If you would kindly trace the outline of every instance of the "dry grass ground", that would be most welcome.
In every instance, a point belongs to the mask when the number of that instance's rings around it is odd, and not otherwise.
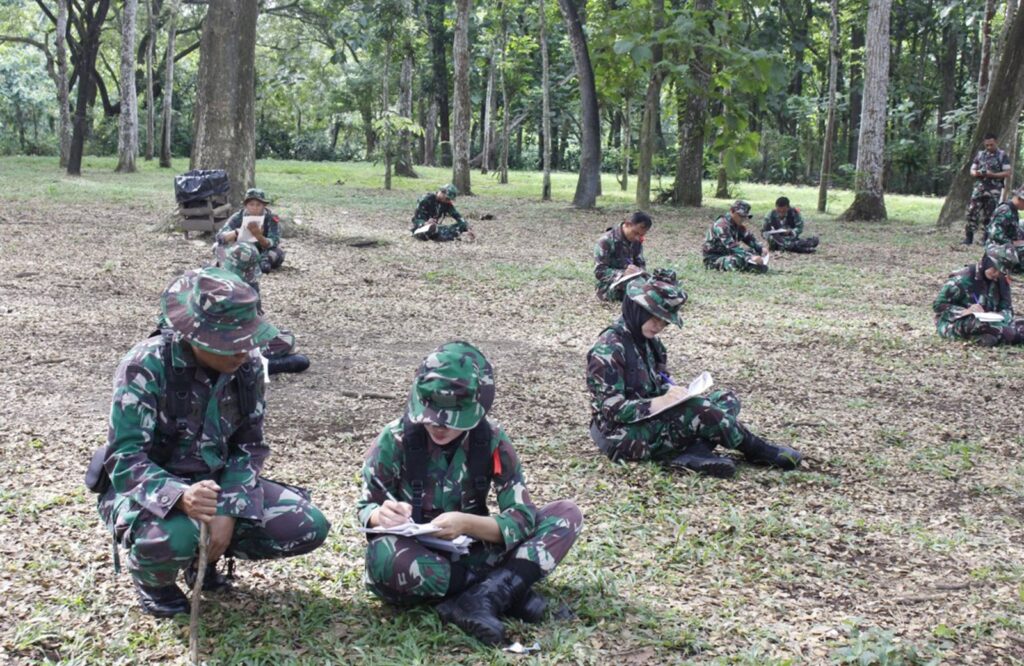
[[[657,209],[647,251],[650,265],[675,267],[690,296],[683,329],[665,333],[672,370],[684,378],[706,369],[743,399],[743,419],[767,436],[799,447],[808,457],[803,471],[787,474],[744,466],[737,480],[722,481],[671,474],[651,464],[613,464],[599,455],[587,436],[588,398],[583,380],[585,352],[616,312],[593,298],[591,249],[598,234],[629,210],[624,202],[586,213],[486,185],[483,196],[459,199],[460,210],[477,219],[478,243],[417,243],[406,234],[415,194],[436,184],[424,180],[391,192],[330,181],[331,165],[261,164],[261,182],[305,225],[287,242],[287,267],[262,281],[270,319],[295,331],[314,366],[305,374],[274,379],[269,391],[267,475],[309,487],[335,526],[325,546],[306,558],[241,565],[235,594],[207,597],[203,651],[213,663],[717,663],[1024,664],[1024,488],[1021,350],[984,350],[937,339],[929,306],[946,274],[981,253],[953,248],[953,234],[930,233],[937,202],[892,198],[899,222],[855,226],[810,213],[808,231],[823,239],[817,256],[779,256],[768,276],[707,273],[700,267],[699,248],[705,228],[724,203],[702,210]],[[127,180],[104,173],[66,182],[49,162],[22,160],[0,190],[19,193],[0,203],[0,358],[0,662],[180,663],[187,649],[187,625],[139,615],[127,575],[113,575],[109,544],[81,478],[90,450],[104,441],[112,371],[120,357],[153,327],[159,294],[174,275],[209,260],[209,243],[145,230],[169,211],[169,177],[152,170]],[[575,620],[511,626],[514,639],[542,645],[540,654],[527,659],[481,648],[425,610],[396,613],[362,589],[362,539],[353,529],[358,470],[367,445],[385,422],[399,415],[415,365],[436,344],[453,337],[473,340],[497,367],[498,397],[492,416],[514,437],[537,501],[574,497],[588,521],[579,544],[542,590],[576,611]],[[745,185],[760,214],[776,192]],[[381,239],[383,246],[356,249],[345,243],[352,236]],[[341,389],[392,395],[393,399],[348,398]],[[797,204],[813,202],[813,191],[790,189]]]

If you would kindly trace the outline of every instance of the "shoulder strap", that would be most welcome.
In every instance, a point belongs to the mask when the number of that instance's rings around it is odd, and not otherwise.
[[[486,500],[491,483],[492,473],[490,444],[492,432],[486,417],[470,431],[467,464],[467,469],[470,486],[469,492],[470,502],[468,506],[463,507],[466,512],[484,516],[489,515]]]
[[[237,384],[239,404],[239,412],[247,419],[250,426],[254,425],[258,419],[257,391],[260,378],[256,368],[256,361],[250,360],[238,369],[235,374],[235,380]]]
[[[404,456],[402,474],[403,480],[410,485],[411,491],[412,518],[415,523],[421,523],[423,519],[423,497],[427,466],[427,436],[425,428],[420,425],[410,424],[403,417],[403,442]]]
[[[161,329],[159,333],[161,337],[161,352],[165,373],[165,402],[167,410],[167,426],[161,429],[162,437],[162,446],[153,446],[148,456],[159,465],[167,463],[177,442],[186,435],[188,427],[188,417],[191,410],[191,376],[186,367],[178,367],[173,364],[172,349],[174,334],[173,329]]]

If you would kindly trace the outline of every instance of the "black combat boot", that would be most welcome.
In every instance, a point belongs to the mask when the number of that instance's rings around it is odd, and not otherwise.
[[[744,455],[749,462],[777,467],[783,470],[792,470],[799,466],[802,456],[798,451],[792,448],[773,444],[754,434],[744,427],[743,431],[744,437],[742,443],[737,447]]]
[[[730,458],[714,455],[710,446],[706,441],[699,439],[687,447],[684,452],[668,462],[669,467],[685,469],[716,478],[731,478],[735,475],[736,469],[735,462]]]
[[[969,246],[973,244],[973,239],[974,233],[972,227],[965,227],[965,238],[962,242],[963,245]]]
[[[297,373],[306,370],[310,365],[310,361],[305,355],[299,354],[291,354],[283,357],[268,359],[268,373],[272,375],[280,373]]]
[[[264,258],[259,261],[260,268],[262,273],[266,274],[272,272],[273,268],[272,264],[269,258]]]
[[[1001,336],[996,334],[987,333],[979,336],[978,335],[977,342],[979,346],[989,348],[998,346],[1001,341]]]
[[[530,586],[521,597],[514,601],[504,614],[509,617],[529,623],[538,623],[542,621],[547,609],[547,600]]]
[[[435,607],[442,621],[454,624],[484,644],[493,646],[503,643],[505,639],[504,627],[499,617],[509,609],[514,599],[521,597],[532,583],[508,568],[498,568],[491,572],[479,584],[467,589],[457,596],[444,601]]]
[[[230,589],[232,586],[233,575],[229,572],[228,574],[222,574],[217,571],[216,562],[207,564],[203,580],[202,590],[206,592],[212,592]],[[197,573],[197,560],[194,559],[186,569],[184,573],[184,579],[189,589],[194,589]]]
[[[161,618],[168,618],[178,614],[189,613],[189,603],[187,598],[176,584],[166,586],[154,587],[144,586],[133,577],[133,583],[143,612]]]

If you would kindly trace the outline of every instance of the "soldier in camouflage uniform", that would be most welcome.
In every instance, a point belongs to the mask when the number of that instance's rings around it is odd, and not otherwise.
[[[263,436],[265,404],[258,348],[278,332],[257,313],[258,294],[235,275],[222,269],[210,268],[186,273],[171,284],[162,297],[163,312],[174,329],[140,342],[124,357],[116,371],[107,445],[93,459],[102,463],[104,485],[89,485],[101,493],[98,502],[99,514],[116,541],[127,553],[127,564],[143,611],[163,618],[188,611],[187,599],[175,582],[178,572],[192,563],[199,545],[199,521],[209,524],[211,565],[203,589],[215,589],[225,584],[214,565],[223,554],[245,559],[281,558],[310,552],[324,542],[330,525],[304,490],[260,477],[269,450]]]
[[[1010,175],[1011,165],[1008,153],[998,148],[996,135],[990,133],[984,136],[984,149],[977,153],[970,168],[971,176],[976,179],[969,203],[963,244],[972,245],[975,231],[979,228],[986,230],[993,211],[1000,199],[1006,178]]]
[[[645,213],[638,211],[617,226],[608,228],[598,240],[594,249],[595,266],[596,294],[599,300],[621,302],[626,284],[611,285],[626,275],[642,272],[647,266],[643,254],[643,241],[653,224],[652,218]]]
[[[438,603],[438,615],[489,645],[505,640],[501,615],[538,623],[544,615],[546,602],[531,586],[552,572],[575,542],[582,526],[582,513],[572,501],[562,499],[539,508],[532,501],[519,459],[506,432],[486,417],[495,397],[494,371],[481,352],[467,341],[445,343],[426,357],[416,374],[404,416],[386,425],[369,451],[362,471],[363,489],[358,505],[358,521],[366,527],[393,527],[407,522],[430,523],[442,529],[433,536],[449,540],[464,534],[476,540],[469,553],[458,559],[408,536],[370,536],[366,554],[366,584],[371,591],[393,604]],[[499,513],[491,514],[485,498],[493,485]]]
[[[1021,225],[1019,211],[1024,209],[1024,187],[1014,192],[1010,199],[999,204],[993,212],[987,229],[986,240],[987,244],[1002,245],[1013,243],[1017,245],[1024,243],[1024,225]]]
[[[458,195],[458,189],[453,184],[445,184],[435,193],[429,193],[423,196],[419,200],[413,217],[411,230],[414,237],[421,240],[432,240],[442,242],[460,239],[461,234],[465,233],[470,240],[475,239],[475,235],[466,222],[455,208],[453,203]],[[441,225],[442,220],[447,216],[453,219],[454,223],[447,225]]]
[[[732,205],[728,215],[723,215],[716,219],[708,231],[702,248],[704,268],[712,268],[725,271],[746,271],[764,273],[768,270],[763,257],[765,251],[750,231],[745,227],[744,222],[752,218],[750,203],[743,200],[737,200]],[[741,243],[746,244],[754,253],[748,251],[741,247]]]
[[[613,460],[654,460],[668,465],[722,478],[729,478],[735,474],[735,464],[731,458],[714,455],[713,448],[717,445],[741,451],[749,461],[790,470],[798,466],[802,456],[795,449],[772,444],[754,434],[739,421],[740,401],[731,391],[720,390],[672,405],[686,394],[686,386],[676,386],[667,370],[667,350],[657,336],[670,322],[681,327],[680,309],[687,298],[685,292],[675,283],[655,279],[637,278],[629,283],[622,307],[622,316],[610,327],[603,331],[587,356],[587,384],[591,394],[591,435],[600,450]]]
[[[228,246],[218,244],[215,249],[217,266],[230,271],[245,281],[259,294],[259,278],[261,274],[259,251],[253,243],[239,242]],[[289,331],[279,329],[278,334],[261,347],[261,353],[268,361],[268,374],[303,372],[311,364],[305,355],[296,353],[297,341],[295,335]],[[262,301],[259,303],[258,312],[263,315]],[[158,327],[167,328],[166,323],[161,322]]]
[[[263,216],[262,225],[250,224],[249,229],[255,237],[261,255],[260,268],[263,273],[269,273],[283,264],[285,254],[280,245],[280,218],[265,206],[270,202],[262,189],[252,188],[246,191],[242,209],[236,212],[225,224],[217,234],[217,243],[222,244],[231,244],[238,240],[244,216]]]
[[[985,347],[1013,344],[1024,344],[1024,319],[1015,319],[1012,307],[1011,292],[1006,274],[1019,268],[1019,261],[1013,244],[998,245],[989,244],[979,264],[971,264],[951,274],[933,304],[937,331],[942,338],[972,340]],[[995,322],[984,322],[972,315],[976,312],[999,313],[1003,319]]]
[[[775,209],[771,211],[765,216],[762,226],[762,236],[766,239],[769,249],[773,251],[782,250],[797,253],[814,253],[819,243],[818,237],[800,238],[804,227],[804,222],[800,210],[791,206],[788,197],[779,197],[775,203]]]

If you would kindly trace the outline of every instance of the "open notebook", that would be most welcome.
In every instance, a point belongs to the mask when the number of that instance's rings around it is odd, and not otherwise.
[[[713,379],[709,372],[704,371],[690,382],[683,397],[657,410],[653,410],[646,416],[642,420],[653,417],[690,399],[707,391],[713,384]]]

